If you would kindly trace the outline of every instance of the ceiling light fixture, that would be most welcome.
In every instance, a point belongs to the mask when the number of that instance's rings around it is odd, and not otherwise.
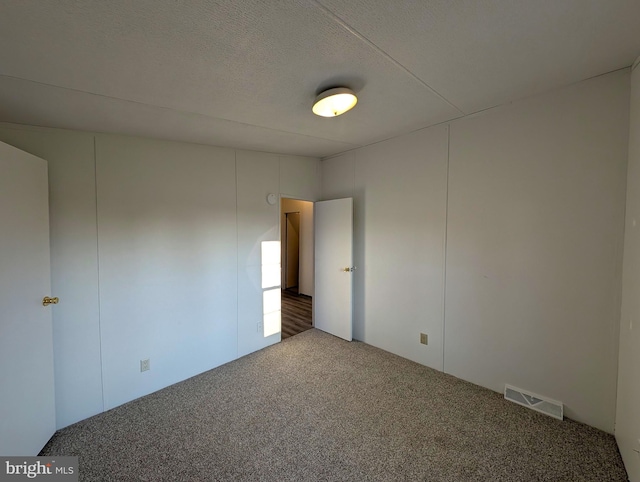
[[[357,97],[353,91],[345,87],[339,87],[327,90],[321,93],[317,96],[312,109],[315,115],[326,117],[334,117],[342,114],[353,108],[357,102]]]

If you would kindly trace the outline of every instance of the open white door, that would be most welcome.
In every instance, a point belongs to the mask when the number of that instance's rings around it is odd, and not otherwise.
[[[353,256],[353,198],[335,200],[325,201],[315,203],[315,285],[314,308],[314,324],[316,328],[349,341],[352,341],[352,288]]]
[[[43,160],[0,142],[0,252],[0,456],[37,455],[55,431],[55,413],[52,326],[51,306],[43,307],[43,298],[51,295],[50,270],[47,163]]]

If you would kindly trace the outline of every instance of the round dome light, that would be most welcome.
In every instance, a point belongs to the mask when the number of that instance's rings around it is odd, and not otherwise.
[[[317,96],[312,109],[315,115],[326,117],[334,117],[342,114],[353,108],[357,102],[357,97],[353,91],[344,87],[339,87],[327,90],[321,93]]]

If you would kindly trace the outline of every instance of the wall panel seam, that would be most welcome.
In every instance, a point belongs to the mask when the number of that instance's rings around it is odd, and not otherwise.
[[[450,139],[451,123],[447,127],[447,152],[446,171],[445,194],[445,220],[443,246],[443,284],[442,293],[443,297],[442,328],[442,371],[445,372],[445,350],[446,328],[446,290],[447,268],[447,246],[448,224],[449,194],[449,180],[450,158]]]
[[[104,376],[104,366],[102,348],[103,340],[101,323],[102,319],[100,281],[100,240],[99,233],[98,210],[98,192],[97,139],[95,135],[93,136],[94,178],[96,225],[96,252],[97,274],[97,286],[98,318],[99,342],[100,370],[101,397],[102,399],[102,412],[104,412],[106,406],[105,399]]]

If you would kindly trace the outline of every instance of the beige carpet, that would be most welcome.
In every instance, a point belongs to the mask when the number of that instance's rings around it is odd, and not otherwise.
[[[261,351],[59,431],[43,450],[42,455],[79,455],[80,480],[146,481],[258,481],[398,481],[623,481],[627,479],[613,436],[571,420],[559,421],[503,400],[501,395],[358,342],[348,343],[313,329]]]

